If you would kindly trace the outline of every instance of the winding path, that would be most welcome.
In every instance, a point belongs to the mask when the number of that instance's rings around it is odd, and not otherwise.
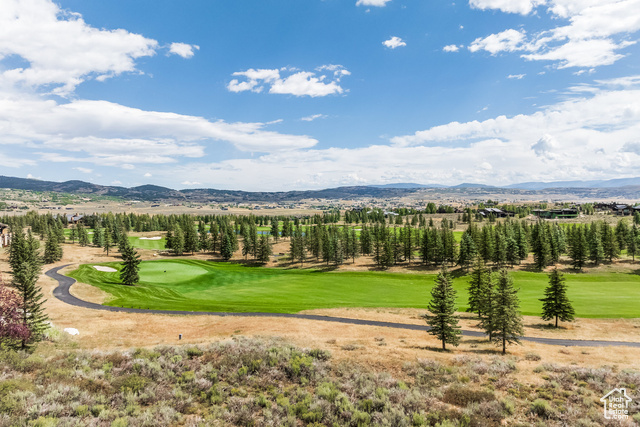
[[[144,313],[178,315],[197,315],[247,317],[270,317],[291,318],[332,322],[346,324],[387,327],[399,329],[427,331],[429,326],[389,322],[305,314],[250,312],[201,312],[145,309],[107,306],[82,300],[70,294],[70,288],[77,280],[60,274],[59,270],[71,265],[67,264],[47,271],[46,275],[58,281],[58,285],[53,292],[54,297],[68,304],[79,307],[97,310],[131,313]],[[598,347],[612,346],[617,347],[631,347],[640,348],[640,342],[607,341],[595,340],[579,340],[548,338],[530,337],[522,336],[520,340],[542,344],[563,346]],[[478,331],[463,330],[461,335],[485,338],[485,334]]]

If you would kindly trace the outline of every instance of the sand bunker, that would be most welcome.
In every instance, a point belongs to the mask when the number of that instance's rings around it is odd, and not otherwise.
[[[117,270],[113,268],[104,266],[92,266],[97,270],[103,272],[116,272]]]
[[[79,331],[75,328],[65,328],[64,331],[65,332],[71,335],[79,335]]]
[[[143,240],[160,240],[163,238],[161,237],[141,237],[138,239]]]

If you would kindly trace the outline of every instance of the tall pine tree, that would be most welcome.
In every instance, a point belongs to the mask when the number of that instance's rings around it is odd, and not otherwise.
[[[495,343],[502,344],[502,353],[506,354],[506,344],[520,343],[520,337],[523,333],[522,317],[519,311],[519,301],[516,290],[513,285],[513,281],[506,270],[504,269],[499,272],[495,289],[494,304],[491,322],[491,340]]]
[[[549,275],[549,284],[545,291],[545,298],[539,300],[543,302],[543,307],[542,320],[549,320],[555,318],[555,327],[558,328],[558,320],[565,321],[573,321],[575,316],[575,312],[566,294],[567,290],[567,286],[564,278],[561,272],[556,267]]]
[[[428,306],[430,314],[424,315],[430,328],[428,333],[437,337],[442,343],[443,350],[446,350],[446,344],[459,345],[460,339],[461,331],[458,325],[458,320],[455,314],[455,304],[456,292],[452,284],[452,280],[445,266],[438,275],[434,286],[431,291],[431,300]]]

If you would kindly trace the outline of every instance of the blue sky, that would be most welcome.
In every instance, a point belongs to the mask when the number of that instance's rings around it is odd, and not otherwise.
[[[1,174],[59,181],[79,179],[102,184],[132,186],[149,183],[177,188],[203,187],[268,191],[404,182],[455,184],[472,181],[496,185],[535,180],[602,179],[636,176],[640,158],[640,0],[471,0],[459,2],[428,2],[415,0],[161,1],[99,1],[0,0],[0,140],[6,155],[0,158]]]

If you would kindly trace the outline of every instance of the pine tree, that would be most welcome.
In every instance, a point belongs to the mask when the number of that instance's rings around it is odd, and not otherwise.
[[[92,238],[92,243],[94,246],[101,247],[103,246],[103,231],[101,227],[97,225],[96,225],[94,229],[94,232]]]
[[[209,240],[208,235],[205,224],[201,221],[199,221],[198,226],[198,248],[201,252],[202,251],[208,250],[209,246]]]
[[[223,259],[228,261],[232,258],[233,254],[233,244],[228,232],[224,232],[222,238],[220,252]]]
[[[129,286],[134,286],[139,280],[139,265],[141,261],[140,256],[130,242],[126,238],[126,243],[123,243],[120,252],[120,256],[122,260],[122,267],[120,271],[120,278],[123,284]]]
[[[78,241],[81,247],[82,246],[88,246],[89,242],[87,231],[84,227],[79,224],[75,227],[77,228],[78,237]]]
[[[588,240],[589,248],[589,258],[595,265],[599,265],[604,259],[604,250],[601,236],[600,227],[598,222],[592,222],[589,228],[589,236]]]
[[[517,291],[513,286],[513,281],[506,270],[502,269],[500,272],[496,283],[492,317],[490,322],[491,328],[491,338],[494,343],[501,343],[503,355],[506,353],[506,344],[520,343],[520,337],[523,333],[522,317],[519,311],[519,300],[517,296]]]
[[[639,242],[640,236],[638,226],[634,223],[632,227],[629,231],[627,238],[627,254],[631,255],[633,260],[635,260],[635,256],[638,252]]]
[[[268,235],[263,234],[260,237],[258,245],[259,246],[258,255],[258,261],[263,263],[267,263],[272,252],[271,246],[268,240]]]
[[[442,343],[443,350],[445,350],[447,343],[455,346],[459,346],[461,331],[458,325],[458,319],[455,315],[455,304],[456,292],[452,285],[452,280],[447,270],[444,266],[438,275],[434,286],[431,291],[431,301],[429,302],[428,309],[431,314],[424,315],[430,328],[428,333],[437,337]]]
[[[70,239],[72,240],[72,244],[74,244],[76,239],[77,239],[77,232],[76,227],[71,227],[70,234]]]
[[[607,224],[603,223],[602,230],[602,243],[604,255],[611,263],[614,258],[619,258],[619,249],[617,240],[613,229]]]
[[[586,237],[584,227],[579,225],[578,226],[574,226],[571,231],[569,246],[569,255],[572,261],[572,265],[573,267],[581,270],[588,258],[587,248],[588,246]]]
[[[465,231],[462,236],[460,244],[459,254],[458,259],[458,264],[468,270],[469,265],[476,256],[477,252],[474,241],[469,232]]]
[[[25,239],[22,229],[14,233],[14,239],[10,248],[10,264],[12,271],[12,284],[21,296],[21,312],[22,316],[21,323],[29,329],[30,333],[29,337],[24,337],[20,342],[20,348],[25,349],[30,347],[36,342],[41,340],[44,332],[47,328],[47,323],[48,318],[44,311],[43,304],[47,301],[43,299],[43,293],[37,283],[38,278],[41,272],[41,265],[38,250],[39,244],[30,231]]]
[[[108,257],[109,255],[110,248],[113,247],[112,232],[110,228],[106,228],[105,230],[103,242],[103,251],[105,251],[107,255]]]
[[[476,313],[481,317],[483,317],[484,309],[488,302],[483,299],[487,293],[487,288],[492,287],[490,273],[485,264],[482,258],[478,256],[475,261],[472,271],[471,270],[468,291],[468,301],[469,307],[467,311]]]
[[[278,221],[275,217],[272,221],[270,234],[273,236],[275,242],[277,243],[279,239],[280,235],[279,234],[279,228]]]
[[[178,255],[182,255],[185,250],[185,242],[184,235],[181,228],[177,225],[173,232],[172,245],[172,250],[174,254]]]
[[[555,318],[555,327],[558,328],[558,320],[565,321],[573,321],[575,316],[575,312],[566,294],[567,288],[563,274],[556,268],[549,274],[549,284],[545,291],[545,298],[539,300],[543,302],[543,307],[542,320],[549,320]]]
[[[50,230],[47,235],[47,240],[45,245],[44,258],[44,264],[50,264],[56,262],[62,259],[63,251],[61,245],[59,244],[57,236]]]

